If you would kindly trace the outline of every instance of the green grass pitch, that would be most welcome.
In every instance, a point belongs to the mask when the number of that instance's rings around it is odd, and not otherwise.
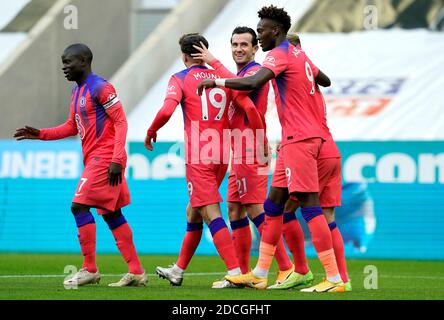
[[[104,299],[135,300],[295,300],[401,300],[444,299],[444,262],[384,260],[348,260],[348,266],[354,291],[340,294],[324,293],[320,294],[302,293],[294,289],[286,291],[242,289],[227,289],[221,290],[211,289],[211,283],[223,277],[224,273],[224,265],[217,256],[198,256],[194,257],[186,273],[181,287],[171,287],[168,281],[159,278],[154,274],[155,266],[166,266],[175,261],[176,256],[142,256],[141,261],[149,276],[148,287],[136,287],[114,288],[107,287],[108,283],[118,280],[122,274],[126,272],[126,266],[119,255],[97,255],[97,261],[102,277],[100,285],[91,285],[69,290],[65,289],[62,283],[67,274],[63,274],[66,265],[81,266],[81,255],[53,254],[5,254],[0,254],[0,300],[100,300]],[[368,275],[363,272],[368,264],[377,267],[377,289],[367,289],[363,286]],[[315,284],[323,279],[322,269],[318,260],[312,259],[308,261],[315,276]],[[271,281],[275,280],[277,265],[273,264],[270,276]],[[257,259],[252,258],[252,266]]]

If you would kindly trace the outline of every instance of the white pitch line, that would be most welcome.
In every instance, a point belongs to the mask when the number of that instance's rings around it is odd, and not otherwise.
[[[415,279],[436,280],[444,280],[444,277],[428,276],[404,275],[388,275],[380,274],[379,277],[384,278],[410,279]],[[0,279],[23,278],[60,278],[69,276],[71,274],[66,274],[62,275],[58,274],[54,274],[50,275],[0,275]],[[226,274],[225,272],[210,272],[206,273],[203,272],[199,273],[185,273],[184,275],[185,277],[202,276],[222,276]],[[120,277],[125,274],[101,274],[102,277]],[[146,276],[153,277],[159,276],[154,273],[150,273]],[[324,274],[315,273],[316,276],[324,276]]]
[[[14,278],[57,278],[66,277],[72,274],[66,274],[62,275],[58,274],[53,274],[51,275],[0,275],[0,279],[5,278],[3,279]],[[185,277],[190,276],[211,276],[224,275],[227,273],[221,272],[210,272],[208,273],[185,273],[184,275]],[[125,274],[101,274],[102,277],[117,277],[122,276]],[[158,276],[156,275],[158,274],[150,273],[146,275],[152,277]]]

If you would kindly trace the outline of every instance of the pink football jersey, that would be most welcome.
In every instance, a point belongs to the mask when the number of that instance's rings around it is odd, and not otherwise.
[[[269,69],[274,73],[276,82],[273,84],[275,91],[279,93],[276,97],[276,102],[279,119],[282,127],[282,145],[293,142],[317,137],[324,138],[324,134],[319,119],[318,107],[315,95],[316,90],[315,75],[319,71],[311,62],[301,48],[291,45],[288,41],[284,41],[280,45],[269,52],[263,62],[263,66]]]
[[[221,78],[220,74],[216,71],[203,66],[193,66],[173,75],[170,79],[167,91],[166,99],[172,99],[181,104],[184,120],[185,142],[185,155],[186,163],[199,163],[207,161],[214,163],[228,163],[230,147],[228,111],[232,98],[232,93],[231,89],[218,87],[205,90],[201,97],[197,93],[198,84],[204,79],[216,79]]]

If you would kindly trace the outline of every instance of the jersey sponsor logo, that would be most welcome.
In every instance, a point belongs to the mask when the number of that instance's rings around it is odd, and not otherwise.
[[[405,81],[403,78],[371,78],[367,79],[334,79],[335,85],[329,88],[324,91],[325,101],[327,108],[328,115],[334,117],[369,116],[373,116],[382,112],[392,101],[396,95],[400,92]]]
[[[83,125],[81,121],[81,117],[76,112],[75,117],[75,119],[79,136],[81,140],[83,140],[85,135],[85,130]]]

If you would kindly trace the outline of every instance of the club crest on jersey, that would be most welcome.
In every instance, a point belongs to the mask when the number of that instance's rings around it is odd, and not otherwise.
[[[80,108],[85,108],[86,103],[86,99],[83,95],[80,100]]]

